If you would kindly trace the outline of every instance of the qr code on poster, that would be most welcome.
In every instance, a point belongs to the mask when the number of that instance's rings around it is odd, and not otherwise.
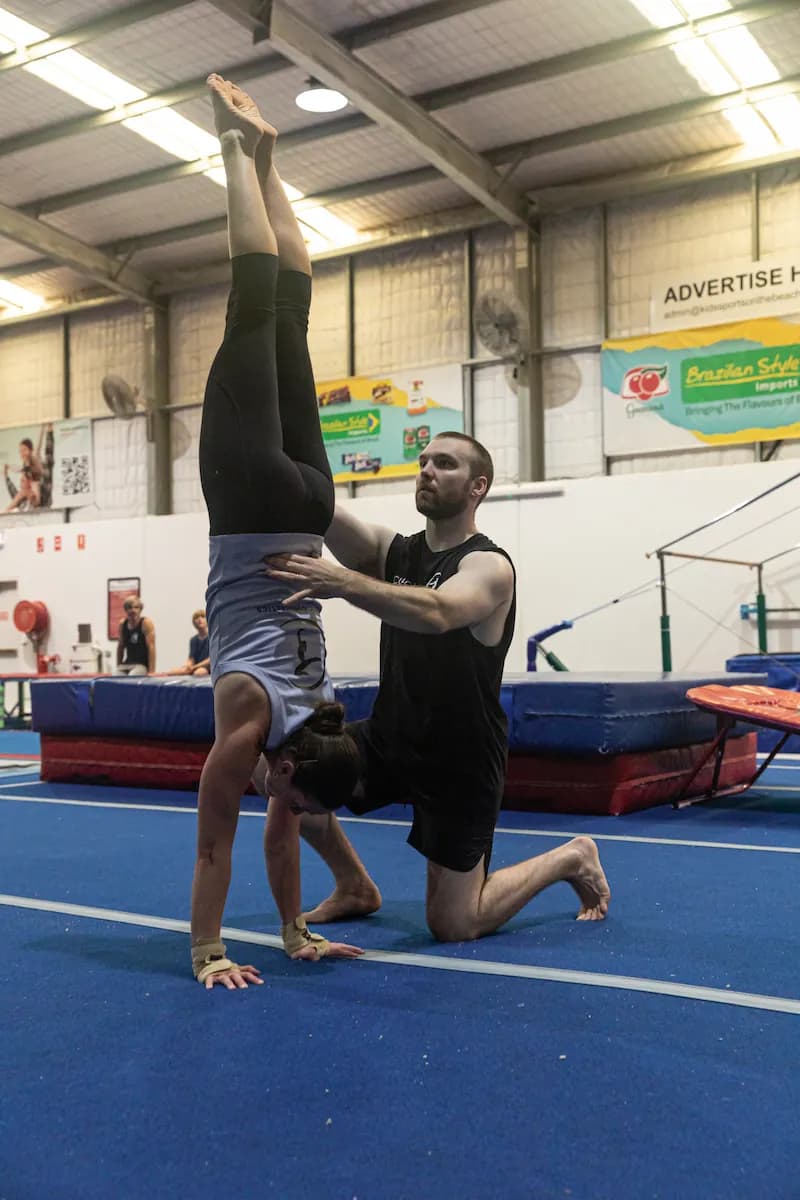
[[[60,459],[61,481],[61,491],[64,496],[75,496],[89,493],[90,489],[89,466],[89,457],[85,454],[71,456],[66,456]]]

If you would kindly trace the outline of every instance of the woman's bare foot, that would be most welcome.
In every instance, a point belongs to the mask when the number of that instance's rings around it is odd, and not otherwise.
[[[577,870],[567,880],[576,892],[581,902],[581,907],[576,919],[581,920],[601,920],[605,918],[610,902],[610,891],[606,877],[600,862],[599,855],[596,845],[590,837],[581,836],[576,838],[568,845],[579,854],[579,862]]]
[[[350,890],[337,887],[329,897],[310,912],[304,914],[307,921],[317,923],[332,922],[367,916],[379,909],[382,901],[381,893],[372,882],[368,881]]]
[[[216,74],[210,74],[207,81],[211,93],[216,129],[219,136],[230,131],[237,131],[242,137],[244,151],[252,156],[259,148],[261,158],[265,150],[270,161],[273,146],[278,132],[262,118],[254,101],[237,85]]]

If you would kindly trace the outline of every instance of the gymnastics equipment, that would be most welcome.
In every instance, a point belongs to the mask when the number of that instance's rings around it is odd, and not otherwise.
[[[545,639],[559,632],[573,627],[573,621],[565,620],[530,636],[527,642],[527,670],[534,673],[537,668],[537,655],[541,654],[552,670],[564,672],[570,670],[555,653],[546,649],[542,644]]]
[[[745,509],[800,478],[800,471],[787,478],[686,533],[675,538],[647,554],[646,558],[657,557],[659,566],[659,584],[661,600],[660,631],[662,667],[665,672],[672,671],[672,651],[666,565],[666,558],[678,558],[746,567],[757,572],[757,590],[755,608],[758,621],[759,651],[767,654],[767,612],[772,611],[797,611],[789,610],[768,609],[764,592],[763,571],[765,565],[800,548],[800,543],[760,561],[752,561],[717,557],[712,554],[693,554],[671,548],[691,537],[712,527],[731,516]]]
[[[579,813],[618,814],[672,801],[691,774],[696,790],[708,788],[711,770],[695,772],[716,732],[716,720],[687,700],[687,689],[711,682],[763,682],[763,675],[663,676],[659,673],[584,674],[548,673],[505,675],[499,697],[508,722],[509,759],[504,808]],[[208,677],[51,678],[31,682],[33,726],[41,735],[41,777],[45,781],[110,783],[147,787],[195,788],[214,735],[213,688]],[[377,690],[376,679],[333,678],[336,696],[350,721],[369,717]],[[756,737],[749,734],[732,740],[720,778],[726,786],[751,778],[756,764]]]
[[[723,686],[714,683],[687,690],[687,696],[698,708],[715,714],[717,721],[717,735],[673,806],[682,807],[704,800],[741,793],[753,786],[783,747],[792,734],[800,734],[800,696],[797,692],[755,685]],[[778,732],[780,736],[764,760],[749,778],[739,783],[725,787],[719,785],[730,737],[738,723],[759,727]],[[689,792],[696,776],[713,756],[714,772],[709,786],[702,795],[689,798]]]

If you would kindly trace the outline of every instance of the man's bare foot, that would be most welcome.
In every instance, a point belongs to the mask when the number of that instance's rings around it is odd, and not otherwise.
[[[580,855],[578,869],[567,880],[576,892],[581,902],[581,907],[576,919],[581,920],[601,920],[605,918],[610,902],[610,891],[606,877],[601,865],[596,845],[590,837],[581,836],[576,838],[568,845]]]
[[[244,151],[252,156],[259,147],[260,155],[265,151],[270,159],[273,146],[278,132],[262,118],[254,101],[237,85],[216,74],[210,74],[207,81],[211,94],[217,133],[221,137],[223,133],[235,130],[242,135]],[[262,150],[262,142],[266,143]]]
[[[337,887],[329,897],[315,908],[304,915],[307,921],[319,924],[368,916],[380,908],[382,900],[379,890],[370,880],[351,890]]]

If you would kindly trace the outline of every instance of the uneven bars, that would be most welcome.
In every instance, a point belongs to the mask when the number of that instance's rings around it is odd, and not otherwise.
[[[800,472],[797,472],[752,498],[737,505],[727,511],[685,534],[678,537],[646,554],[647,558],[658,555],[670,547],[714,525],[728,517],[746,508],[789,483],[800,478]]]

